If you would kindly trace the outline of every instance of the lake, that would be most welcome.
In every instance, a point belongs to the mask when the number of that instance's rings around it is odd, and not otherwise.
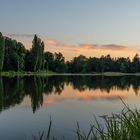
[[[12,78],[4,77],[0,77],[0,139],[5,140],[22,140],[33,139],[33,135],[36,136],[43,131],[47,132],[50,120],[50,115],[52,120],[52,133],[56,138],[61,139],[64,137],[69,140],[75,138],[75,131],[77,127],[77,120],[79,123],[81,128],[85,133],[88,132],[90,124],[95,123],[95,115],[99,119],[100,123],[103,123],[103,119],[98,116],[106,115],[110,115],[112,113],[118,113],[122,110],[124,106],[120,98],[121,97],[125,103],[129,105],[132,108],[140,108],[140,77],[134,76],[82,76],[65,76],[35,77],[16,77]]]

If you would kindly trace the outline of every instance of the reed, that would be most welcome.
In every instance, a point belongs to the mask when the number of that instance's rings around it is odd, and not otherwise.
[[[113,114],[112,112],[111,116],[106,116],[108,115],[102,116],[102,117],[105,123],[104,125],[100,124],[97,118],[95,117],[96,124],[90,124],[89,130],[87,134],[82,131],[78,122],[77,123],[77,128],[75,132],[76,136],[75,140],[140,140],[140,111],[136,109],[133,110],[131,109],[122,101],[123,102],[125,106],[119,114]],[[52,120],[50,120],[49,128],[48,130],[46,138],[43,131],[40,135],[39,133],[39,137],[34,137],[34,140],[49,140],[53,139],[57,140],[58,139],[51,136],[50,135],[52,123]]]

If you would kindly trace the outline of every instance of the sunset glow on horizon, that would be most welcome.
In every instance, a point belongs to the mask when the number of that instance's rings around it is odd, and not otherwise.
[[[109,54],[110,56],[115,58],[119,57],[123,57],[127,58],[128,56],[130,59],[134,59],[133,58],[136,54],[137,52],[139,55],[140,49],[138,46],[131,46],[112,44],[89,44],[91,43],[68,44],[61,42],[55,39],[50,39],[46,37],[40,36],[40,38],[44,41],[45,45],[45,51],[49,51],[53,53],[57,52],[61,52],[64,56],[66,61],[67,60],[70,60],[75,57],[81,55],[83,55],[87,57],[101,57],[102,55],[105,56]],[[26,35],[13,34],[15,35],[9,34],[5,34],[5,36],[7,36],[18,41],[22,42],[25,46],[27,49],[31,49],[32,45],[32,40],[34,35]]]

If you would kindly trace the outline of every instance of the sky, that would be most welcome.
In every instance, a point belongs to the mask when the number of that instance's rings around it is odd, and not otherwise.
[[[128,56],[132,58],[135,54],[135,53],[139,53],[140,49],[140,0],[11,0],[0,0],[0,31],[5,35],[22,42],[25,44],[26,48],[31,48],[31,42],[35,33],[44,41],[46,46],[45,49],[46,51],[57,52],[62,52],[66,58],[66,59],[70,59],[81,54],[88,56],[86,57],[93,56],[99,57],[102,55],[110,54],[114,57],[118,57],[122,56],[126,57]]]

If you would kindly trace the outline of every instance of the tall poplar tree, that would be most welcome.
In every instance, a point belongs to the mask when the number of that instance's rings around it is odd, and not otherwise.
[[[44,44],[41,40],[41,39],[36,36],[38,35],[35,35],[33,40],[32,51],[32,64],[33,70],[34,72],[42,70],[42,68],[44,64],[43,65],[44,61]]]
[[[45,62],[45,57],[44,50],[45,46],[43,40],[41,44],[42,48],[41,46],[42,50],[41,48],[42,54],[42,64],[41,68],[44,72]]]
[[[37,69],[39,58],[39,40],[37,36],[38,35],[35,35],[32,43],[33,43],[32,48],[32,62],[33,70],[34,72],[38,71],[38,67]]]

